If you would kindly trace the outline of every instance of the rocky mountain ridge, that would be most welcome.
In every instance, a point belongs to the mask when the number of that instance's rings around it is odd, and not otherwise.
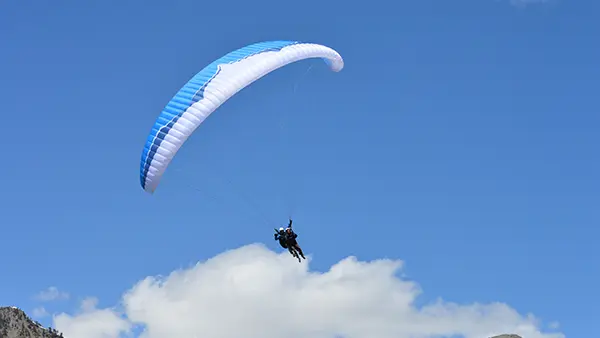
[[[16,307],[0,307],[0,338],[63,338],[63,334],[52,328],[45,328],[40,323],[29,318],[24,311]]]

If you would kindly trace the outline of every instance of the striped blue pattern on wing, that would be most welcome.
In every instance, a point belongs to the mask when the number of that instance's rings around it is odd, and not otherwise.
[[[295,41],[270,41],[249,45],[229,53],[205,67],[186,83],[168,103],[157,119],[148,137],[142,153],[140,167],[140,183],[145,190],[148,171],[157,151],[160,147],[165,137],[173,127],[178,120],[189,107],[203,98],[205,88],[218,74],[220,64],[225,64],[238,62],[250,56],[269,51],[277,51],[287,46],[299,43]]]

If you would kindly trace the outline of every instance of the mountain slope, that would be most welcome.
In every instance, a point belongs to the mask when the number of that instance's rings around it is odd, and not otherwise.
[[[15,307],[0,307],[0,338],[63,338],[62,334],[51,328],[45,328],[39,323],[29,318],[25,313],[25,312]]]

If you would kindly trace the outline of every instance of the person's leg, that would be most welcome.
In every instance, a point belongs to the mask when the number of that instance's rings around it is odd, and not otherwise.
[[[296,251],[294,247],[293,246],[289,246],[289,247],[288,251],[289,249],[290,254],[292,254],[292,256],[296,257],[300,262],[301,260]]]
[[[295,246],[295,248],[303,259],[306,259],[304,255],[302,250],[298,244],[299,243],[295,243],[294,248]]]

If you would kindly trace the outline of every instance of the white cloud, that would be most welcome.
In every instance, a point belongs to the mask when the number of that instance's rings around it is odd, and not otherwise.
[[[64,300],[69,298],[69,294],[68,293],[59,291],[56,287],[52,286],[45,290],[40,292],[36,297],[37,300],[44,301]]]
[[[104,338],[119,337],[121,333],[128,333],[130,329],[130,325],[126,320],[122,318],[116,310],[112,309],[96,309],[97,299],[93,298],[87,298],[82,301],[81,310],[74,316],[62,313],[54,317],[54,326],[58,331],[62,332],[65,338]]]
[[[197,338],[201,337],[222,338],[332,338],[336,337],[357,338],[419,338],[463,335],[467,338],[482,338],[504,333],[514,333],[526,338],[563,338],[564,334],[543,332],[537,319],[530,315],[521,315],[506,304],[457,304],[440,300],[419,308],[414,303],[421,292],[417,284],[396,277],[403,262],[387,260],[362,262],[350,257],[339,262],[324,273],[310,272],[306,262],[299,264],[287,253],[277,254],[259,245],[251,245],[223,253],[189,269],[175,271],[166,277],[147,277],[136,284],[123,296],[122,305],[127,322],[113,309],[98,310],[93,306],[74,316],[62,314],[55,318],[54,326],[65,334],[65,338],[117,338],[120,332],[127,332],[136,324],[144,325],[143,338]]]

